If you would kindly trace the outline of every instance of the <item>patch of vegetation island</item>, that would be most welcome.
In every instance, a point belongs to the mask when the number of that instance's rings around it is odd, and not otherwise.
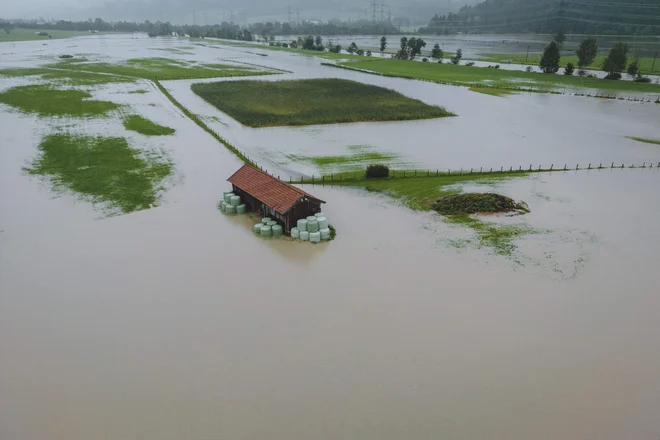
[[[35,113],[41,116],[103,117],[111,111],[118,109],[119,105],[108,101],[92,100],[89,92],[81,90],[67,90],[57,89],[47,85],[31,85],[14,87],[0,94],[0,102],[19,109],[27,113]]]
[[[123,123],[124,127],[128,130],[131,130],[147,136],[162,136],[174,134],[175,130],[169,127],[159,125],[139,115],[131,115],[124,118]]]
[[[483,213],[529,212],[527,205],[523,202],[518,203],[508,197],[493,193],[461,193],[440,198],[432,204],[432,209],[441,214],[446,215]]]
[[[660,140],[649,139],[645,138],[637,137],[627,136],[627,138],[635,141],[644,143],[660,145]]]
[[[55,191],[71,191],[84,197],[89,197],[94,203],[101,203],[111,210],[119,209],[124,214],[158,205],[158,194],[163,188],[163,181],[173,173],[173,164],[161,154],[144,152],[130,147],[125,139],[120,137],[96,137],[61,133],[46,136],[38,147],[41,153],[26,170],[29,174],[42,176],[48,180]]]
[[[196,94],[243,124],[252,127],[288,126],[377,121],[394,121],[435,118],[454,115],[441,107],[432,106],[388,89],[343,79],[307,79],[274,82],[268,81],[251,81],[245,80],[198,84],[193,84],[192,89]]]

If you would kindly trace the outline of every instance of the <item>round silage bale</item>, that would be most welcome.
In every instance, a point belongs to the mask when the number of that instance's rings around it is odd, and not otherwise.
[[[272,236],[272,229],[270,226],[262,225],[260,228],[260,235],[264,237],[268,237]]]
[[[325,229],[320,229],[319,231],[321,235],[321,239],[324,240],[328,240],[330,237],[330,233],[331,233],[329,228],[323,228]]]
[[[297,221],[297,227],[298,229],[301,233],[307,231],[307,225],[308,221],[305,219],[301,219]]]
[[[295,227],[291,229],[291,237],[294,238],[300,238],[300,230],[296,227]]]
[[[224,200],[219,204],[221,212],[223,212],[223,214],[226,210],[226,202],[224,202]]]
[[[329,227],[328,221],[326,217],[317,217],[317,220],[319,224],[319,229],[325,229]]]
[[[307,222],[311,221],[316,220],[316,217],[314,216],[308,216],[306,219],[309,221]]]
[[[253,225],[253,232],[256,233],[260,233],[262,224],[260,223]]]
[[[310,233],[319,231],[319,224],[317,220],[315,219],[313,220],[308,220],[307,225],[307,229]]]
[[[245,214],[246,212],[246,208],[245,204],[241,204],[236,207],[237,213],[238,214]]]
[[[310,232],[309,237],[310,242],[317,243],[321,241],[321,236],[320,232]]]
[[[226,207],[226,214],[236,214],[236,207],[230,204],[227,204]]]
[[[309,241],[310,237],[310,233],[307,231],[300,231],[300,239],[303,241]]]
[[[275,221],[271,221],[273,220],[270,221],[265,225],[270,226],[272,226],[270,227],[277,225],[277,222]]]
[[[226,203],[230,203],[231,197],[235,195],[233,192],[229,192],[231,193],[226,193],[224,196],[224,200]]]
[[[230,197],[230,201],[231,205],[236,206],[238,206],[240,203],[240,196],[238,196],[234,195]]]
[[[275,224],[277,225],[272,226],[272,235],[275,236],[281,236],[283,233],[283,228],[279,225]]]
[[[271,218],[269,217],[265,217],[262,219],[262,223],[265,225],[267,225],[267,223],[271,221]]]
[[[324,213],[320,212],[313,215],[318,218],[321,217],[326,217]]]

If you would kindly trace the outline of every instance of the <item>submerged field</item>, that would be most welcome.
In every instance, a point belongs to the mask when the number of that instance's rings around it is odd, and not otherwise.
[[[0,102],[16,108],[27,113],[35,113],[41,116],[99,117],[106,116],[110,111],[118,109],[119,105],[112,102],[89,99],[93,96],[85,90],[61,90],[46,84],[38,85],[20,86],[12,88],[0,94]]]
[[[341,79],[309,79],[301,80],[272,82],[268,81],[239,81],[197,84],[191,86],[194,92],[207,101],[243,124],[252,127],[325,124],[348,122],[393,121],[436,118],[454,115],[441,107],[432,106],[385,88]]]
[[[4,31],[0,31],[0,43],[5,42],[27,41],[34,40],[42,40],[47,41],[51,39],[58,39],[89,35],[91,34],[88,32],[60,30],[46,30],[34,29],[14,28],[8,33]],[[38,32],[45,32],[51,36],[50,37],[37,35]]]
[[[655,84],[637,83],[629,81],[617,81],[571,76],[538,73],[532,72],[503,70],[461,65],[413,62],[387,59],[373,59],[364,61],[340,63],[341,65],[370,71],[383,75],[432,81],[447,84],[469,86],[477,85],[502,89],[527,89],[552,90],[569,87],[574,88],[597,89],[612,92],[660,93],[660,85]]]

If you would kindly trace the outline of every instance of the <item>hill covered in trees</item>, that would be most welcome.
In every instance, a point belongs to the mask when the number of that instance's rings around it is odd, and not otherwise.
[[[609,35],[613,34],[624,35],[636,34],[645,36],[660,35],[660,1],[656,0],[486,0],[473,6],[464,6],[456,13],[434,16],[427,27],[420,29],[422,33],[437,34],[445,34],[461,32],[470,33],[513,33],[524,32],[547,33],[571,33]]]

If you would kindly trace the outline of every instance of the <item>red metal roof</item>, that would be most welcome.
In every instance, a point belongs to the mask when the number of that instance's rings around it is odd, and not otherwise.
[[[284,214],[292,208],[296,203],[304,198],[310,198],[325,203],[325,202],[315,197],[296,187],[286,183],[250,165],[245,165],[227,179],[229,182],[270,207],[280,214]]]

